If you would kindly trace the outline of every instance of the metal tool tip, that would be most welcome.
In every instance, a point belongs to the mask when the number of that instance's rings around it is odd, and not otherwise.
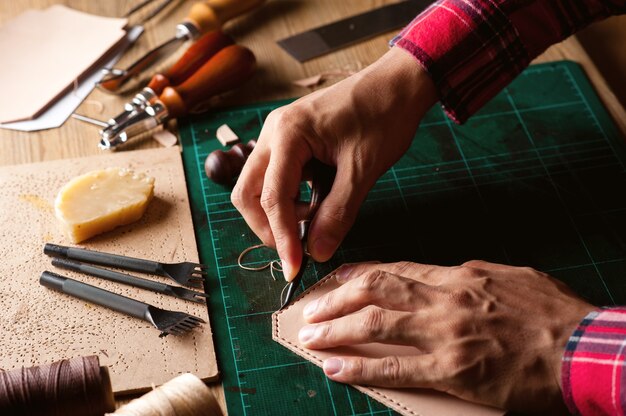
[[[296,290],[296,286],[293,281],[288,284],[287,288],[287,292],[284,298],[285,299],[281,299],[281,305],[278,311],[280,311],[286,307],[290,302],[294,295]]]

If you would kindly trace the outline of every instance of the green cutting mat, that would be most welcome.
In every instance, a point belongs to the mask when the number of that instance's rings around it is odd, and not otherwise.
[[[452,125],[438,106],[427,114],[408,153],[378,181],[361,210],[358,220],[334,258],[327,264],[309,264],[302,285],[307,287],[342,263],[376,259],[384,261],[407,260],[452,266],[473,258],[534,267],[558,277],[591,302],[599,305],[626,304],[626,147],[581,69],[571,61],[532,66],[463,126]],[[268,272],[244,271],[237,266],[238,254],[258,241],[229,201],[229,189],[209,182],[202,169],[207,154],[220,147],[214,136],[217,127],[225,122],[245,141],[257,137],[264,119],[271,110],[289,101],[258,104],[199,116],[183,121],[180,129],[188,185],[201,259],[211,267],[208,282],[212,327],[230,415],[316,415],[393,414],[387,408],[347,386],[328,381],[319,369],[271,340],[271,314],[278,306],[283,282],[273,280]],[[259,261],[273,256],[269,250],[249,259]]]

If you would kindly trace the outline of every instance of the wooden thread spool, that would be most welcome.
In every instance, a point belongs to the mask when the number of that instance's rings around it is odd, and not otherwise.
[[[256,144],[256,140],[251,140],[246,144],[239,143],[235,145],[227,151],[217,150],[209,154],[205,162],[205,172],[210,179],[216,183],[224,185],[231,184],[241,171],[249,155]]]
[[[113,415],[122,416],[192,416],[203,415],[218,416],[222,413],[216,398],[205,384],[198,378],[192,374],[186,373],[175,378],[139,398],[134,400],[117,410]]]
[[[0,415],[75,416],[100,416],[115,409],[114,400],[107,368],[99,366],[99,360],[97,356],[89,356],[63,360],[46,365],[17,369],[9,371],[0,371]]]

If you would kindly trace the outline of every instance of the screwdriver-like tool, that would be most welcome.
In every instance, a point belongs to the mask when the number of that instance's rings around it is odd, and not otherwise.
[[[112,126],[117,125],[121,125],[134,116],[156,101],[166,86],[181,84],[194,73],[207,61],[218,52],[225,47],[234,43],[230,37],[219,30],[215,30],[205,34],[192,44],[177,62],[165,72],[156,74],[152,78],[145,88],[134,96],[132,100],[124,105],[124,111],[108,120],[108,125]]]
[[[111,92],[115,92],[130,79],[163,58],[169,55],[186,41],[196,39],[205,33],[221,28],[224,23],[261,5],[266,0],[207,0],[207,1],[195,3],[184,21],[176,26],[176,33],[174,37],[149,52],[137,61],[124,70],[111,70],[100,83],[99,86]]]
[[[100,148],[105,149],[111,149],[126,142],[131,137],[149,130],[161,124],[168,119],[185,115],[190,111],[213,96],[237,87],[250,77],[254,70],[256,62],[254,55],[249,49],[239,45],[231,45],[222,49],[206,62],[192,75],[182,83],[176,86],[169,86],[165,87],[159,97],[141,111],[120,124],[111,125],[100,131],[101,137]]]

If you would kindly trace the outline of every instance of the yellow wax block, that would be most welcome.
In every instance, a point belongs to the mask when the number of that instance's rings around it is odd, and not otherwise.
[[[60,190],[55,202],[55,209],[56,215],[63,225],[68,235],[75,244],[91,237],[113,229],[119,226],[131,223],[141,218],[153,196],[154,178],[122,168],[107,168],[107,169],[90,172],[73,179]]]

